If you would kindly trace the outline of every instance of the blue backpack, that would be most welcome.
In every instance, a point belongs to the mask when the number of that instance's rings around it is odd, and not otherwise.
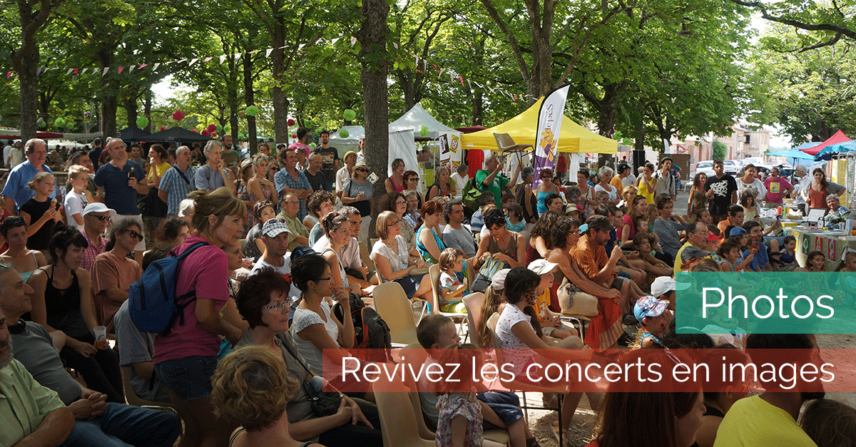
[[[200,242],[190,247],[177,257],[173,251],[166,258],[160,259],[150,264],[140,279],[131,286],[129,292],[129,313],[133,322],[141,331],[153,333],[168,333],[177,318],[180,324],[184,324],[184,309],[192,300],[195,296],[195,290],[180,296],[176,296],[176,285],[181,261],[198,248],[209,244],[205,242]]]

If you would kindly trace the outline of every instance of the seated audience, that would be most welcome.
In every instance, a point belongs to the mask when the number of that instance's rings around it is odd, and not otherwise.
[[[377,407],[364,403],[357,403],[347,396],[342,396],[342,411],[331,414],[316,415],[313,410],[309,393],[319,391],[323,385],[321,377],[313,373],[310,366],[299,352],[289,328],[288,309],[288,298],[282,291],[289,287],[288,282],[282,275],[270,270],[264,270],[246,280],[238,293],[236,303],[241,314],[250,325],[237,344],[235,349],[260,345],[273,350],[284,363],[288,377],[298,380],[301,384],[285,409],[288,420],[288,431],[291,437],[301,442],[317,442],[328,447],[375,447],[383,444]]]
[[[558,266],[558,264],[541,259],[531,263],[526,267],[539,275],[541,279],[536,292],[537,294],[535,305],[532,307],[534,311],[534,315],[541,326],[544,341],[550,343],[551,341],[547,337],[563,340],[573,337],[577,337],[578,333],[575,329],[562,323],[558,314],[554,314],[550,309],[551,301],[551,290],[554,283],[554,272]],[[577,343],[573,341],[574,347],[581,347],[582,343]]]
[[[800,425],[809,437],[820,447],[834,447],[852,445],[856,437],[856,409],[837,401],[829,399],[818,399],[807,404],[801,418]]]
[[[362,220],[359,211],[352,207],[344,206],[338,212],[346,216],[350,223],[350,238],[338,251],[338,256],[340,261],[344,267],[349,283],[359,284],[364,289],[378,284],[378,278],[376,272],[370,270],[364,265],[361,253],[360,243],[357,238],[361,230]],[[326,247],[329,242],[328,238],[325,236],[318,240],[312,248],[316,252],[320,252]]]
[[[351,284],[349,280],[343,263],[339,255],[352,238],[351,233],[349,216],[335,211],[328,214],[320,221],[325,233],[324,237],[317,242],[313,248],[318,253],[331,265],[336,267],[332,279],[332,286],[336,288],[343,288],[347,291],[356,293],[366,296],[370,293],[363,291],[361,286],[357,283]]]
[[[190,228],[188,223],[183,219],[173,216],[171,216],[164,219],[158,229],[154,232],[155,244],[157,247],[169,250],[183,244],[186,239],[190,234]]]
[[[636,445],[654,446],[689,447],[695,442],[697,429],[701,426],[705,409],[702,392],[660,392],[646,391],[651,389],[653,380],[650,374],[628,375],[630,382],[622,381],[611,384],[598,413],[594,440],[585,447],[624,447]],[[654,353],[646,350],[633,352],[623,359],[620,367],[625,368],[642,360],[641,353],[645,352],[645,363],[658,362],[662,364],[673,364],[667,353],[659,351]],[[632,388],[634,392],[616,391],[616,389],[626,390]],[[756,445],[791,445],[790,444],[758,444]],[[656,380],[660,384],[662,377]]]
[[[672,214],[674,204],[669,196],[658,198],[656,205],[661,215],[654,221],[653,230],[659,240],[661,248],[673,257],[676,257],[677,253],[681,246],[682,233],[686,230],[684,222],[677,216]]]
[[[508,285],[505,295],[507,304],[504,308],[497,323],[495,333],[498,340],[499,348],[504,350],[504,360],[512,366],[512,371],[518,381],[527,381],[527,376],[524,372],[527,365],[535,361],[536,354],[533,350],[546,350],[557,349],[565,351],[572,346],[559,344],[549,345],[543,341],[540,325],[524,312],[525,307],[535,304],[536,293],[540,278],[536,273],[523,267],[515,267],[507,275],[504,283]],[[572,393],[566,395],[562,405],[562,418],[560,422],[563,435],[562,444],[569,442],[564,437],[569,435],[568,429],[582,393]],[[579,346],[578,339],[575,346]]]
[[[713,447],[717,436],[717,432],[725,415],[737,401],[747,397],[749,389],[749,382],[743,382],[737,375],[724,391],[707,391],[703,393],[706,410],[703,417],[701,426],[696,433],[696,447]],[[729,344],[717,345],[715,351],[711,351],[709,355],[711,364],[715,362],[721,363],[723,358],[727,359],[728,363],[733,365],[746,364],[749,359],[742,351]],[[695,339],[702,343],[712,343],[709,335],[697,334]],[[695,346],[690,342],[682,341],[683,347],[695,349],[704,348],[708,346]],[[680,335],[676,334],[672,338],[670,333],[670,338],[677,339],[681,337],[686,337],[690,334]]]
[[[266,445],[289,446],[297,446],[298,442],[291,437],[286,409],[289,402],[300,387],[300,382],[288,376],[287,371],[279,356],[266,347],[260,346],[249,346],[229,354],[221,361],[212,378],[213,389],[211,395],[215,414],[227,421],[240,426],[229,439],[230,447]],[[316,443],[304,443],[300,447],[321,446]]]
[[[124,403],[123,388],[118,356],[112,348],[99,349],[95,346],[94,327],[99,326],[91,292],[90,275],[79,264],[87,244],[84,238],[78,230],[67,228],[53,235],[50,245],[51,264],[36,271],[29,280],[34,292],[31,298],[32,321],[44,327],[54,338],[61,337],[66,341],[57,348],[64,363],[80,373],[89,387],[106,395],[110,402]]]
[[[782,386],[791,386],[776,380],[764,382],[764,393],[736,401],[726,414],[717,432],[714,447],[750,446],[800,446],[813,447],[817,445],[796,422],[801,408],[805,402],[822,398],[826,395],[819,380],[809,384],[795,375],[796,386],[801,388],[802,392],[788,392]],[[802,362],[815,364],[817,349],[812,337],[800,334],[775,335],[771,334],[749,334],[746,344],[746,352],[756,364],[762,358],[778,369],[785,360],[777,361],[768,354],[764,356],[764,351],[772,349],[787,350],[791,353],[789,361],[797,360]]]
[[[443,230],[443,243],[448,248],[455,248],[461,250],[468,259],[474,257],[477,251],[477,245],[474,238],[471,229],[464,225],[465,213],[462,202],[458,199],[454,199],[445,204],[443,210],[443,215],[444,219],[447,224]]]
[[[435,201],[427,201],[422,205],[421,214],[424,223],[417,232],[418,236],[417,240],[416,247],[423,260],[433,264],[437,264],[441,253],[446,247],[440,235],[443,231],[440,227],[442,216],[443,205]]]
[[[303,223],[306,229],[309,230],[309,246],[313,245],[315,240],[323,234],[319,221],[323,217],[334,209],[334,197],[332,193],[324,190],[320,190],[312,193],[307,200],[308,215],[303,219]]]
[[[556,308],[552,302],[553,296],[558,301],[560,311],[566,310],[574,299],[597,298],[598,315],[590,319],[584,342],[588,346],[597,351],[614,348],[622,334],[620,301],[621,293],[619,289],[605,287],[589,279],[579,267],[577,259],[571,254],[578,244],[579,238],[579,220],[562,216],[553,226],[551,233],[551,247],[554,247],[547,259],[550,263],[558,265],[557,277],[558,281],[551,284],[551,308]]]
[[[22,392],[32,389],[34,393],[40,393],[43,399],[52,399],[55,395],[70,410],[76,420],[73,429],[63,445],[117,445],[117,439],[126,445],[172,446],[181,433],[180,419],[170,413],[136,407],[113,402],[108,403],[106,395],[82,386],[68,374],[50,336],[45,328],[36,323],[24,321],[20,317],[31,310],[30,301],[27,296],[33,292],[11,268],[0,267],[0,339],[8,338],[11,331],[11,345],[0,352],[13,351],[6,356],[13,356],[37,382],[23,388],[3,389],[4,401],[21,396]],[[22,408],[4,406],[14,414],[3,418],[4,426],[1,438],[21,432],[10,427],[22,423],[19,412]],[[59,445],[43,441],[35,445]],[[41,386],[51,390],[47,393],[37,389]]]
[[[283,198],[280,204],[281,212],[275,217],[285,220],[291,234],[289,248],[290,252],[298,246],[303,245],[309,245],[309,231],[298,218],[298,214],[300,210],[300,202],[296,194],[288,193]]]
[[[380,239],[374,245],[371,252],[371,258],[375,263],[381,276],[387,281],[395,281],[402,287],[409,298],[419,298],[428,301],[433,292],[430,283],[430,278],[424,274],[412,275],[411,270],[424,267],[424,261],[418,256],[418,252],[414,249],[408,249],[405,239],[400,235],[401,227],[401,217],[392,212],[386,211],[377,216],[376,231]],[[411,256],[415,257],[415,262]]]
[[[15,216],[8,217],[0,223],[0,233],[6,241],[8,248],[0,257],[1,264],[15,269],[26,283],[34,272],[40,267],[47,264],[44,254],[40,251],[27,248],[27,224],[23,218]]]
[[[358,162],[354,167],[352,176],[342,187],[340,199],[343,204],[348,205],[358,209],[364,221],[362,226],[366,230],[357,240],[368,241],[368,231],[375,202],[373,195],[373,186],[371,182],[366,179],[369,175],[370,169],[365,162]]]
[[[83,254],[83,260],[81,263],[81,267],[91,273],[91,269],[97,256],[105,251],[108,241],[103,235],[108,226],[116,215],[115,211],[106,207],[104,204],[96,202],[88,205],[83,209],[84,226],[80,230],[88,245]]]
[[[407,202],[407,210],[403,217],[414,229],[418,228],[422,223],[419,204],[419,192],[407,190],[402,192]]]
[[[129,253],[133,252],[138,241],[143,239],[142,230],[135,219],[122,217],[113,224],[105,253],[98,255],[92,267],[92,292],[96,310],[98,325],[106,326],[108,332],[113,332],[113,316],[123,302],[127,300],[130,286],[142,276],[141,264],[127,257]]]
[[[398,192],[394,192],[386,195],[386,210],[395,213],[399,218],[400,234],[404,239],[408,247],[408,251],[415,250],[416,246],[414,242],[415,227],[409,223],[405,217],[407,213],[407,201],[404,195]]]
[[[593,215],[586,220],[585,228],[575,247],[570,248],[570,254],[582,274],[589,280],[600,286],[620,290],[620,300],[616,302],[623,311],[628,311],[630,307],[630,299],[634,300],[643,295],[640,291],[635,291],[634,286],[638,289],[632,281],[626,281],[616,275],[615,266],[623,254],[620,247],[614,247],[612,252],[608,256],[603,246],[609,240],[609,232],[612,228],[608,218],[603,216]]]
[[[255,220],[254,224],[247,233],[245,239],[245,244],[243,250],[245,256],[254,260],[260,259],[264,251],[264,244],[261,238],[261,231],[264,224],[269,220],[275,217],[276,213],[274,205],[268,201],[264,200],[255,202],[253,206],[253,212]]]
[[[481,234],[484,224],[484,214],[488,209],[496,207],[496,199],[493,193],[489,191],[484,191],[482,194],[479,209],[475,211],[470,219],[471,229],[474,234]]]
[[[517,233],[510,231],[506,228],[507,223],[503,212],[497,208],[487,211],[484,217],[484,223],[490,234],[480,240],[475,266],[480,267],[486,260],[488,256],[497,261],[504,263],[506,267],[511,268],[524,265],[526,249],[526,241]]]
[[[551,246],[551,229],[556,222],[562,215],[556,212],[548,211],[541,214],[538,221],[533,228],[530,234],[529,243],[527,247],[526,258],[526,263],[528,264],[538,259],[546,258],[549,255]]]

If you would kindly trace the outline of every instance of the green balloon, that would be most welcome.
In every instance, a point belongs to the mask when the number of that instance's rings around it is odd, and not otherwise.
[[[339,136],[342,138],[346,138],[349,136],[349,132],[347,130],[343,129],[339,131]]]
[[[142,128],[146,127],[149,123],[149,119],[145,117],[140,117],[136,119],[136,124],[138,128]]]
[[[225,132],[230,132],[231,130],[230,126],[228,125],[227,124],[224,128]]]
[[[311,142],[309,146],[312,148],[315,148],[316,147],[316,143],[313,142],[312,144]]]
[[[224,130],[223,126],[217,124],[216,129],[217,132],[222,134]]]
[[[356,117],[356,113],[355,111],[350,109],[346,109],[343,114],[345,120],[347,121],[351,121],[355,119]]]
[[[46,125],[46,123],[43,117],[39,117],[37,121],[37,125],[40,127],[44,128]]]
[[[65,127],[65,120],[62,118],[57,118],[54,123],[55,126],[60,128]]]
[[[311,120],[304,120],[304,127],[307,128],[311,128],[314,126],[314,122]]]
[[[257,116],[260,111],[260,110],[257,106],[253,105],[249,106],[245,109],[245,114],[248,116]]]
[[[424,137],[428,135],[429,134],[429,130],[426,125],[425,127],[424,125],[420,127],[419,135]]]

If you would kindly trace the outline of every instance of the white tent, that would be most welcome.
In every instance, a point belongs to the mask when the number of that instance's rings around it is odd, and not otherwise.
[[[336,131],[330,133],[330,137],[329,144],[337,149],[340,157],[343,157],[349,151],[359,152],[359,140],[365,137],[365,131],[363,126],[345,126]],[[350,134],[345,138],[340,137],[338,133],[342,130],[345,130]]]
[[[420,171],[420,166],[416,157],[414,138],[418,135],[424,125],[429,131],[428,138],[437,139],[441,135],[448,135],[459,139],[461,133],[439,122],[424,109],[420,103],[416,105],[395,121],[389,125],[389,158],[388,175],[392,174],[391,163],[398,158],[404,160],[406,170]],[[461,158],[457,155],[456,162]],[[462,153],[459,149],[458,154]]]

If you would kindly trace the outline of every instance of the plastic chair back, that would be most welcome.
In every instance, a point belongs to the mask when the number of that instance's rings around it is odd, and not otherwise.
[[[385,447],[434,447],[436,441],[424,439],[420,434],[418,424],[408,390],[403,383],[382,383],[381,392],[376,391],[375,396],[381,423],[381,428]]]
[[[416,335],[416,324],[411,303],[403,289],[397,282],[386,282],[375,287],[373,294],[375,307],[378,313],[389,326],[392,343],[403,345],[407,345],[418,342]]]
[[[129,366],[120,368],[124,387],[125,397],[129,405],[145,408],[158,409],[175,413],[172,402],[162,402],[146,400],[138,396],[133,388],[130,379],[131,371]]]
[[[467,312],[468,333],[471,334],[470,339],[473,343],[480,347],[483,347],[479,341],[478,331],[481,315],[481,308],[484,301],[484,295],[480,293],[470,294],[463,299]]]

